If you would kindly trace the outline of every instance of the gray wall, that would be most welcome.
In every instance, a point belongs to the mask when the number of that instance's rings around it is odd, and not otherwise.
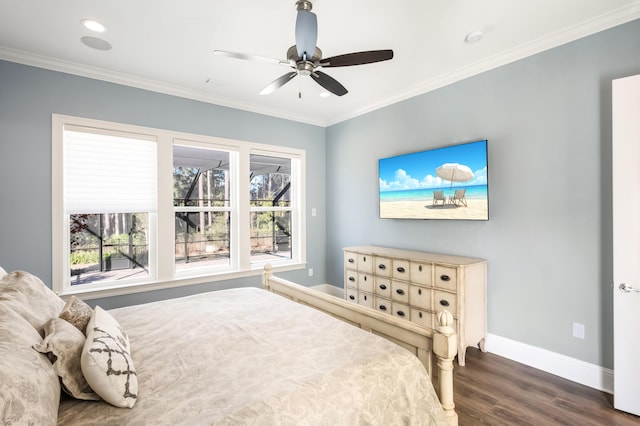
[[[307,247],[308,266],[314,268],[314,278],[307,277],[306,270],[280,274],[285,277],[309,284],[324,283],[326,233],[324,212],[325,194],[325,128],[313,126],[109,83],[7,62],[0,60],[0,265],[8,271],[20,269],[29,271],[41,277],[46,284],[51,286],[51,151],[51,114],[56,113],[213,136],[306,149],[307,156],[307,212],[313,207],[318,207],[319,215],[314,217],[307,213]],[[99,300],[102,306],[108,308],[202,291],[240,285],[260,285],[259,278],[226,282]]]
[[[327,229],[327,280],[342,286],[342,247],[353,245],[372,244],[485,258],[488,262],[488,332],[609,368],[612,368],[612,331],[611,152],[611,79],[640,73],[640,21],[636,21],[577,41],[522,60],[328,128],[327,133]],[[377,162],[380,158],[484,138],[488,139],[490,218],[488,222],[428,220],[386,220],[378,219]],[[586,340],[572,338],[573,321],[586,324]]]

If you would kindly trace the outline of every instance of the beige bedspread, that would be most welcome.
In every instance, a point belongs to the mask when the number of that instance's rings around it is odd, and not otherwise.
[[[105,403],[64,399],[59,410],[59,425],[332,425],[353,425],[446,424],[446,420],[423,366],[416,357],[397,345],[324,314],[261,289],[244,288],[215,292],[110,311],[128,333],[139,382],[139,395],[136,405],[131,409],[113,407]]]

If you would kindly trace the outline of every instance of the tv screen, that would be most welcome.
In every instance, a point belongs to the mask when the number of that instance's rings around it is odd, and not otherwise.
[[[489,220],[487,150],[487,140],[472,142],[387,158],[379,159],[379,208],[380,218],[399,219],[434,219]]]

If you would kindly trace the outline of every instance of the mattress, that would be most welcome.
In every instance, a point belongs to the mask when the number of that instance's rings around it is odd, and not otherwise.
[[[60,425],[317,425],[446,425],[447,420],[423,365],[413,354],[391,342],[308,307],[261,289],[253,288],[237,288],[111,310],[112,314],[128,333],[139,383],[138,398],[134,408],[116,408],[104,402],[83,401],[66,398],[61,401],[59,416]]]

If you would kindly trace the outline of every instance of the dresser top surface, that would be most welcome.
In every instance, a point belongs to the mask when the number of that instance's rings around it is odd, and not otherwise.
[[[365,253],[371,255],[375,255],[406,258],[410,260],[427,261],[460,265],[468,265],[480,263],[487,263],[484,259],[460,256],[426,252],[370,245],[364,245],[362,246],[358,246],[346,247],[342,250],[350,252]]]

